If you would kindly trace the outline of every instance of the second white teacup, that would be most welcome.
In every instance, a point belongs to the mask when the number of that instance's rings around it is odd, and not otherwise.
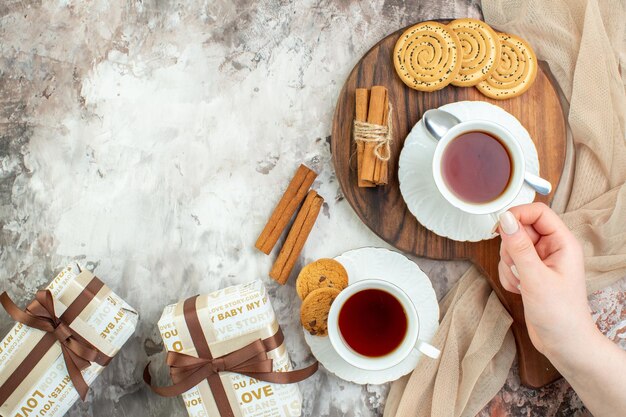
[[[407,294],[400,288],[386,281],[377,279],[369,279],[359,281],[350,285],[339,294],[331,306],[328,319],[328,332],[331,344],[339,355],[347,362],[354,366],[366,370],[381,370],[393,367],[406,358],[415,349],[432,358],[437,358],[440,352],[437,348],[419,339],[419,319],[416,308]],[[347,340],[347,334],[343,334],[340,324],[340,316],[347,303],[355,302],[354,296],[360,297],[360,293],[368,290],[383,291],[378,295],[385,299],[390,296],[401,306],[406,322],[404,334],[398,337],[399,343],[394,349],[384,355],[376,356],[369,356],[359,352]],[[367,331],[368,323],[365,316],[358,318],[365,321],[358,324],[362,325],[361,334],[362,341],[365,345],[378,343],[381,341],[376,339],[379,335]],[[388,323],[390,327],[394,323]],[[375,305],[370,306],[375,309]]]

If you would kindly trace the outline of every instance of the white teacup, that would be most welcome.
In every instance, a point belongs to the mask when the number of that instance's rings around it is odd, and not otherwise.
[[[490,214],[494,215],[500,212],[513,202],[520,192],[523,184],[526,169],[524,156],[521,146],[518,141],[507,129],[500,125],[486,120],[472,120],[462,122],[452,127],[438,142],[434,152],[432,170],[435,183],[439,191],[448,202],[463,211],[472,214]],[[482,203],[474,203],[465,201],[456,196],[454,192],[450,189],[444,180],[442,172],[442,158],[449,144],[459,136],[472,131],[480,131],[485,132],[498,139],[506,149],[511,159],[512,165],[510,178],[506,188],[498,197],[490,201]]]
[[[419,339],[419,319],[416,308],[406,293],[398,287],[386,281],[375,279],[368,279],[359,281],[350,285],[339,294],[331,306],[328,319],[328,332],[331,344],[338,354],[347,362],[356,367],[366,370],[381,370],[390,368],[396,365],[406,358],[415,349],[432,358],[438,358],[441,352],[435,347]],[[339,328],[339,314],[345,302],[353,295],[361,291],[369,289],[375,289],[384,291],[392,295],[403,307],[407,320],[407,329],[404,338],[398,347],[386,355],[378,357],[370,357],[361,354],[352,349],[344,339]]]

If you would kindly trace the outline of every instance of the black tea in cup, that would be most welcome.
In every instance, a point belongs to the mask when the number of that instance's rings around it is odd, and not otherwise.
[[[447,146],[442,156],[441,164],[442,176],[448,188],[460,199],[469,203],[480,204],[486,203],[496,199],[507,189],[513,169],[511,156],[504,145],[495,137],[485,132],[479,131],[471,131],[462,134],[452,140]]]
[[[341,307],[339,314],[338,323],[339,330],[347,345],[360,355],[371,357],[381,357],[391,353],[400,346],[406,336],[408,324],[406,312],[398,299],[388,292],[377,289],[365,289],[350,296]]]

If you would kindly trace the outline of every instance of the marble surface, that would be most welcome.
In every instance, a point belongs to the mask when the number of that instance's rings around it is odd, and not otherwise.
[[[437,17],[480,16],[479,0],[425,0],[409,4],[400,0],[197,1],[145,0],[112,0],[76,1],[4,0],[0,5],[0,284],[21,306],[68,261],[77,260],[93,270],[142,314],[136,334],[93,386],[88,401],[74,405],[69,416],[186,416],[181,399],[161,399],[148,391],[141,380],[142,368],[149,359],[163,366],[164,354],[156,323],[163,307],[184,297],[257,278],[265,279],[295,365],[312,361],[301,334],[293,281],[281,288],[266,277],[273,259],[253,249],[253,243],[285,184],[301,161],[310,165],[321,173],[313,186],[327,201],[301,258],[301,263],[361,246],[387,247],[361,223],[341,195],[329,158],[330,125],[336,97],[347,74],[362,54],[381,37],[412,22]],[[388,386],[359,386],[347,383],[322,370],[302,384],[306,416],[381,416]],[[564,381],[540,391],[524,389],[514,368],[504,389],[480,415],[587,415],[581,403]],[[623,283],[593,295],[592,303],[604,331],[624,346],[626,315]],[[415,260],[432,279],[440,299],[466,268],[465,264]],[[0,313],[0,335],[13,325],[7,315]]]

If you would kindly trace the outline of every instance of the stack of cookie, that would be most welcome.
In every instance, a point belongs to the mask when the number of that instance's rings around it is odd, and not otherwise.
[[[479,20],[466,18],[454,20],[447,25],[430,21],[420,23],[406,30],[399,38],[394,49],[393,58],[396,71],[406,85],[416,90],[429,92],[441,89],[450,84],[457,86],[475,86],[485,96],[495,99],[508,99],[524,93],[532,84],[537,73],[537,59],[531,47],[522,39],[513,35],[495,32],[490,26]]]
[[[309,264],[302,269],[298,276],[296,284],[296,290],[298,295],[302,301],[301,310],[301,321],[302,325],[311,335],[324,336],[328,335],[328,314],[333,301],[341,291],[347,287],[348,283],[348,275],[344,267],[338,262],[332,259],[323,258]]]

